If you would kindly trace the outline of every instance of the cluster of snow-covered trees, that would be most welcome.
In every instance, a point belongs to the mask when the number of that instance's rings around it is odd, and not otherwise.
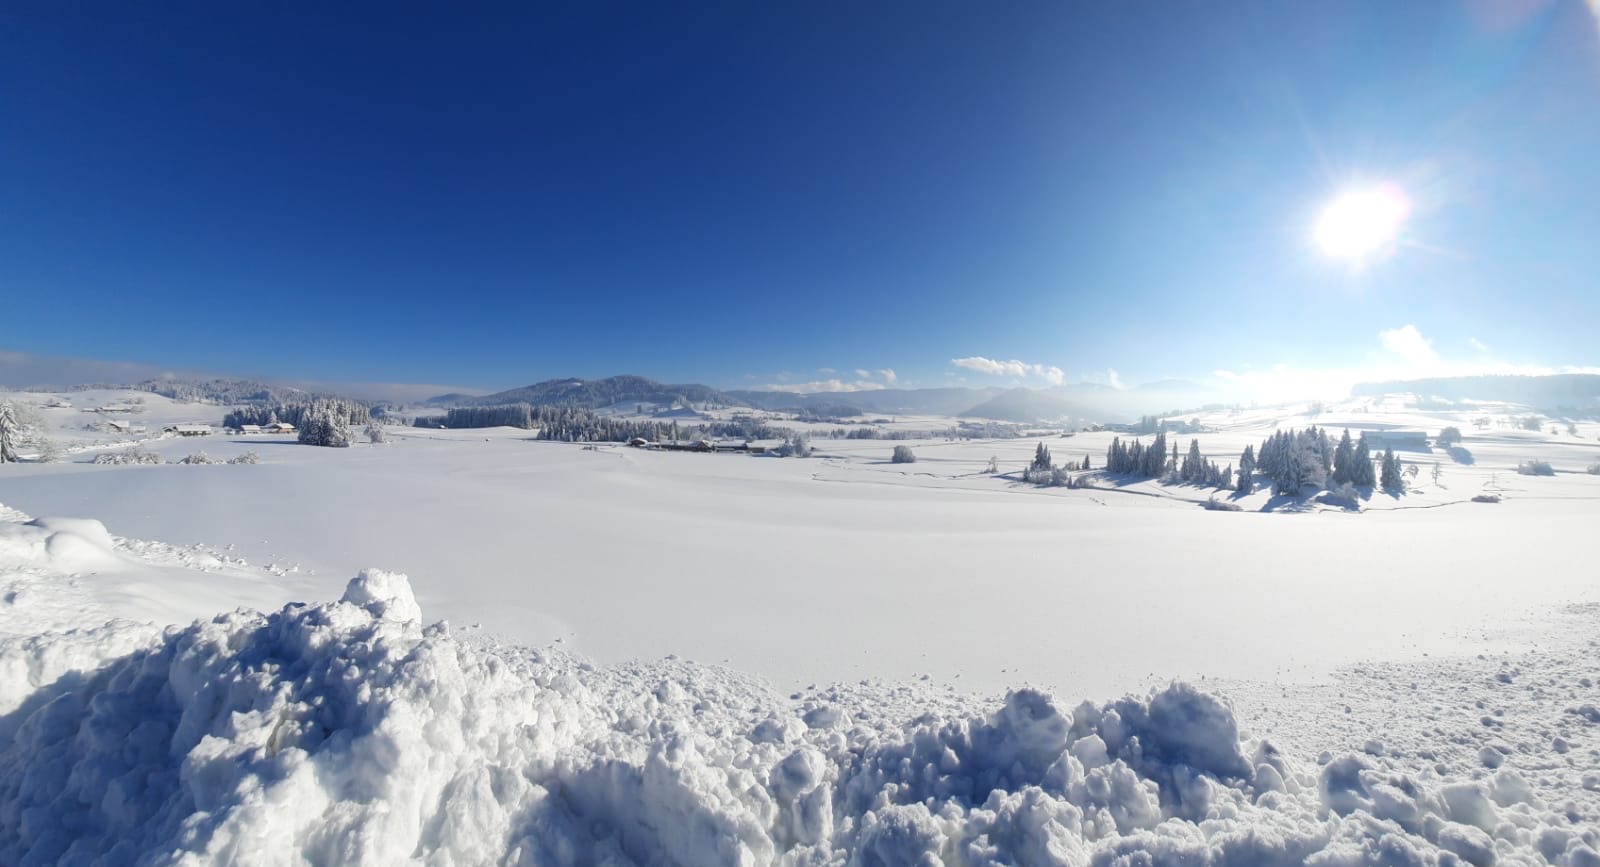
[[[1268,437],[1252,455],[1248,447],[1245,455],[1254,458],[1249,462],[1253,472],[1259,472],[1272,481],[1274,494],[1298,495],[1304,486],[1324,487],[1333,463],[1334,449],[1324,430],[1312,426],[1302,430],[1281,430]],[[1253,488],[1253,480],[1240,488],[1242,492]],[[1241,466],[1247,462],[1242,457]]]
[[[802,458],[809,457],[812,453],[812,448],[805,437],[797,433],[785,439],[785,443],[775,449],[774,453],[781,457],[797,457]]]
[[[334,401],[317,401],[306,407],[300,415],[300,421],[295,422],[298,432],[298,441],[303,444],[340,448],[352,446],[354,436],[347,410]]]
[[[330,397],[301,402],[283,402],[256,404],[239,407],[225,414],[222,426],[226,428],[238,428],[244,425],[267,425],[281,422],[303,428],[306,417],[314,407],[326,411],[342,419],[347,426],[367,425],[372,420],[370,408],[365,404],[351,399]]]
[[[644,437],[655,441],[693,438],[694,427],[681,428],[677,422],[656,422],[601,415],[581,408],[540,406],[534,408],[538,439],[566,442],[624,442],[635,437]]]
[[[675,441],[683,439],[782,439],[792,445],[798,434],[792,429],[773,425],[763,419],[747,417],[682,426],[676,421],[660,421],[603,414],[581,407],[566,405],[547,405],[516,404],[452,408],[443,416],[417,417],[412,424],[417,427],[479,428],[504,426],[538,430],[537,439],[569,442],[622,442],[638,437],[653,441]]]
[[[681,429],[676,421],[664,422],[600,414],[584,408],[572,406],[548,406],[520,403],[504,405],[452,408],[443,416],[419,417],[413,421],[415,427],[440,427],[463,429],[507,426],[538,431],[537,439],[570,442],[623,442],[636,437],[654,441],[679,439],[689,434],[694,428]]]
[[[1062,466],[1056,466],[1052,455],[1048,446],[1041,442],[1037,446],[1034,456],[1028,467],[1023,470],[1022,477],[1024,482],[1050,487],[1067,487],[1074,488],[1082,486],[1080,478],[1071,474],[1078,471],[1091,469],[1090,458],[1086,455],[1082,463],[1068,462]],[[990,467],[986,472],[997,472],[997,459],[991,458]]]
[[[1108,472],[1121,475],[1133,475],[1145,478],[1157,478],[1166,473],[1168,459],[1166,433],[1158,433],[1149,447],[1137,439],[1126,445],[1119,438],[1114,438],[1108,450],[1105,467]]]
[[[1306,486],[1339,490],[1380,487],[1387,490],[1401,490],[1405,486],[1401,462],[1390,447],[1375,462],[1365,436],[1354,440],[1346,429],[1336,445],[1331,441],[1325,429],[1313,426],[1306,429],[1279,431],[1268,438],[1257,453],[1248,446],[1241,460],[1241,472],[1237,488],[1242,494],[1253,490],[1255,473],[1259,472],[1272,481],[1274,494],[1298,496]]]
[[[1149,446],[1138,440],[1127,443],[1115,438],[1108,451],[1105,468],[1109,473],[1147,478],[1162,478],[1171,482],[1233,489],[1242,494],[1254,491],[1260,475],[1271,483],[1274,494],[1299,496],[1306,487],[1342,490],[1379,487],[1396,491],[1404,488],[1403,466],[1391,447],[1375,459],[1364,436],[1354,440],[1347,429],[1337,443],[1332,441],[1325,429],[1313,426],[1301,430],[1289,429],[1276,432],[1262,443],[1259,449],[1248,445],[1240,458],[1237,474],[1232,465],[1224,467],[1202,456],[1198,440],[1192,439],[1187,453],[1180,457],[1176,441],[1169,446],[1166,433],[1158,433]]]
[[[1106,465],[1107,472],[1150,478],[1164,478],[1173,482],[1221,488],[1233,487],[1233,469],[1231,465],[1225,468],[1201,455],[1198,439],[1193,439],[1186,455],[1180,457],[1176,441],[1172,442],[1169,452],[1167,434],[1159,432],[1148,447],[1138,440],[1126,445],[1116,437],[1108,450]]]
[[[535,427],[535,409],[530,403],[452,408],[442,417],[418,417],[413,424],[418,427],[479,428],[504,426],[531,429]]]
[[[1234,471],[1231,464],[1224,468],[1202,456],[1197,439],[1191,439],[1191,444],[1188,452],[1182,460],[1175,462],[1178,479],[1184,483],[1219,488],[1232,488]]]

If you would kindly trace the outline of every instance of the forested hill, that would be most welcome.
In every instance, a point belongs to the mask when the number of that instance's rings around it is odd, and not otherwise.
[[[658,404],[686,403],[699,407],[745,405],[742,401],[711,387],[698,384],[665,384],[642,376],[620,375],[596,380],[587,380],[572,378],[551,380],[482,396],[441,395],[427,401],[432,405],[487,406],[524,403],[535,406],[566,406],[582,408],[595,408],[630,402]]]

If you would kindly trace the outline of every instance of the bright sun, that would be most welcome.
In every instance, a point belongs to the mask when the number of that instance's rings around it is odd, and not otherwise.
[[[1375,187],[1345,191],[1324,209],[1315,226],[1315,237],[1318,245],[1327,256],[1356,263],[1362,263],[1379,254],[1389,251],[1398,238],[1401,227],[1410,212],[1410,202],[1403,190],[1391,183]]]

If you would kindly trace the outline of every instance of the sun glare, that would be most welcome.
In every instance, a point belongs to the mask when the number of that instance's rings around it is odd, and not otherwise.
[[[1315,240],[1326,256],[1359,264],[1391,250],[1410,211],[1409,199],[1398,186],[1387,184],[1377,187],[1345,191],[1323,210],[1315,228]]]

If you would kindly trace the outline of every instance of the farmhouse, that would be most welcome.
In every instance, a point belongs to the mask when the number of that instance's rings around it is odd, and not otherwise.
[[[263,433],[263,429],[261,425],[253,424],[242,424],[239,428],[239,432],[244,435],[258,435]]]
[[[127,434],[136,434],[145,433],[147,430],[146,426],[133,424],[130,420],[122,419],[112,419],[105,422],[108,428],[112,433]]]
[[[204,436],[211,435],[213,431],[209,424],[177,424],[169,426],[164,429],[165,433],[175,434],[181,437]]]
[[[292,434],[296,433],[296,429],[294,425],[282,422],[274,422],[261,428],[262,432],[273,434]]]

